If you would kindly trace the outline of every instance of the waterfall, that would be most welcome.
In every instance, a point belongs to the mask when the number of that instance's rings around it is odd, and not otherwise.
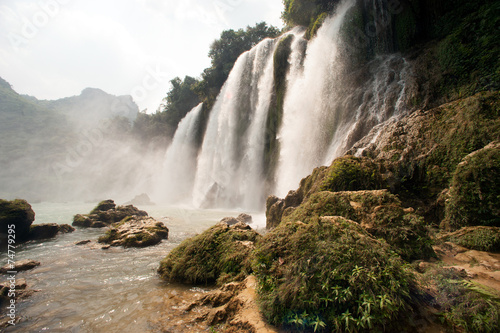
[[[156,189],[155,200],[168,203],[182,203],[189,200],[191,197],[196,169],[196,160],[198,148],[196,142],[196,138],[203,104],[199,104],[188,113],[180,122],[174,136],[171,144],[166,150],[160,184]]]
[[[273,55],[278,40],[265,39],[251,50],[241,55],[236,62],[214,105],[209,118],[205,135],[199,157],[193,197],[196,206],[209,206],[228,207],[243,206],[249,208],[259,208],[264,199],[263,186],[263,164],[265,125],[272,95],[273,81]]]
[[[238,58],[209,115],[201,147],[194,145],[194,137],[201,132],[198,125],[201,105],[192,110],[180,124],[171,146],[166,153],[164,169],[164,198],[173,203],[189,198],[195,206],[203,208],[213,207],[240,208],[261,210],[268,194],[285,196],[289,190],[297,188],[300,179],[308,175],[317,166],[330,164],[333,159],[343,154],[374,127],[392,118],[404,115],[409,110],[408,101],[415,84],[409,63],[399,54],[374,56],[370,62],[352,56],[353,49],[349,43],[349,25],[353,23],[355,0],[345,0],[339,4],[334,15],[325,20],[314,39],[308,43],[303,37],[304,28],[296,28],[276,39],[266,39]],[[391,37],[385,31],[380,44],[385,47],[391,43]],[[286,89],[285,97],[277,102],[278,89]],[[286,76],[278,85],[274,80],[277,74]],[[377,13],[382,2],[376,1],[372,12]],[[283,55],[288,58],[288,64],[283,65]],[[285,41],[291,34],[294,39]],[[280,70],[274,67],[276,60]]]
[[[330,164],[334,158],[339,157],[372,128],[382,122],[402,114],[406,111],[407,91],[412,84],[410,65],[399,55],[379,56],[362,69],[349,67],[349,61],[343,52],[345,44],[349,42],[349,36],[344,36],[342,28],[355,1],[344,1],[339,6],[335,15],[326,20],[308,47],[303,71],[290,71],[288,91],[285,100],[283,122],[279,135],[279,140],[281,149],[277,172],[275,194],[282,197],[291,189],[297,188],[301,179],[309,174],[317,166]]]

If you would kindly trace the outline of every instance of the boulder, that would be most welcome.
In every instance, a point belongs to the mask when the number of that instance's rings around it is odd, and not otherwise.
[[[219,223],[201,234],[186,240],[173,250],[167,256],[160,264],[158,271],[164,280],[189,284],[211,284],[216,283],[220,285],[232,281],[241,281],[251,273],[251,255],[255,243],[261,236],[244,223],[239,222],[230,226],[225,223]]]
[[[113,200],[101,201],[89,214],[78,214],[74,216],[72,225],[74,226],[86,228],[101,228],[106,227],[114,223],[119,222],[127,218],[138,217],[146,217],[148,216],[147,212],[140,210],[132,205],[120,206],[116,206]]]
[[[241,222],[246,224],[250,224],[254,221],[252,221],[252,216],[248,215],[249,214],[241,213],[236,219]]]
[[[365,331],[362,322],[367,312],[372,316],[371,327],[372,331],[403,331],[404,323],[393,318],[404,318],[413,304],[410,298],[410,293],[416,286],[415,277],[401,258],[393,252],[386,242],[375,239],[356,222],[338,216],[330,217],[325,216],[306,223],[294,220],[280,225],[265,235],[257,242],[254,254],[253,269],[258,281],[257,291],[260,308],[270,324],[279,325],[286,323],[292,325],[289,330],[312,331],[320,319],[325,331]],[[378,306],[371,306],[382,299],[390,299],[392,307]],[[294,327],[292,318],[300,319],[303,325],[296,321]],[[346,312],[352,322],[345,322]]]
[[[136,205],[140,206],[149,205],[155,205],[151,200],[147,194],[143,193],[143,194],[138,195],[133,199],[123,205]]]
[[[160,243],[163,239],[167,239],[169,231],[167,227],[161,222],[159,222],[150,217],[144,217],[134,216],[123,221],[112,225],[110,230],[107,231],[105,235],[99,238],[98,242],[113,246],[136,247],[143,247],[152,246]]]
[[[55,237],[59,233],[69,233],[74,231],[76,229],[67,224],[61,225],[54,223],[50,223],[48,224],[35,224],[31,226],[30,232],[28,236],[30,240],[38,240],[47,239]]]
[[[27,201],[18,199],[12,201],[8,201],[0,199],[0,237],[6,238],[9,231],[9,226],[16,226],[10,229],[15,230],[16,239],[16,243],[22,241],[28,240],[31,225],[35,218],[35,213],[30,205]]]
[[[0,272],[1,274],[5,274],[9,271],[13,271],[18,272],[30,270],[40,265],[40,262],[33,260],[19,260],[21,261],[16,261],[14,265],[8,265],[8,264],[0,268]]]

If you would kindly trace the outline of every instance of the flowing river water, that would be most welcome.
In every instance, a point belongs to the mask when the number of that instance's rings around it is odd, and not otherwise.
[[[187,292],[202,293],[207,289],[170,284],[161,280],[156,271],[162,258],[183,240],[205,230],[227,216],[236,216],[242,212],[209,210],[197,210],[159,206],[138,207],[147,211],[149,215],[166,224],[170,231],[168,239],[156,246],[142,249],[127,249],[119,247],[106,250],[92,249],[91,245],[76,246],[75,242],[86,240],[95,240],[104,233],[103,229],[78,229],[73,233],[61,235],[52,240],[31,242],[18,246],[16,250],[16,260],[29,259],[40,261],[41,265],[33,270],[17,273],[17,279],[24,278],[30,289],[38,290],[33,295],[17,303],[17,316],[22,319],[14,326],[7,327],[4,332],[162,332],[152,323],[165,312],[165,300],[175,295],[182,295]],[[36,223],[64,223],[71,224],[72,216],[77,213],[88,213],[95,204],[56,204],[43,203],[32,205],[36,213]],[[265,219],[263,214],[252,214],[254,219],[253,228],[264,227]],[[7,263],[6,253],[0,261],[2,266]]]

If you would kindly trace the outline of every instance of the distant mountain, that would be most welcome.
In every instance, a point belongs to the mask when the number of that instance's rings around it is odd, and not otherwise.
[[[129,134],[132,122],[140,111],[130,96],[117,96],[110,95],[99,89],[87,88],[80,95],[52,101],[38,99],[17,93],[8,82],[0,77],[0,198],[22,197],[32,201],[39,200],[55,200],[72,197],[70,192],[85,191],[84,185],[96,188],[100,186],[87,180],[92,175],[104,174],[116,172],[117,166],[105,168],[103,164],[114,152],[121,151],[120,145],[127,141],[123,138]]]

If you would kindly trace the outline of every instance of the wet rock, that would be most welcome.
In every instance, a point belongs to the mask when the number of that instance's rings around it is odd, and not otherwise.
[[[149,205],[155,205],[151,200],[147,194],[143,193],[143,194],[138,195],[133,199],[126,203],[124,204],[127,205],[136,205],[140,206]]]
[[[74,226],[86,228],[101,228],[109,226],[114,223],[119,222],[127,218],[140,217],[146,217],[148,216],[147,212],[140,210],[132,205],[120,206],[116,206],[113,200],[106,200],[98,204],[97,207],[92,210],[90,214],[78,214],[74,216],[72,225]]]
[[[253,217],[247,214],[243,213],[236,218],[237,220],[246,224],[251,224],[253,222],[252,218]]]
[[[139,247],[143,247],[152,246],[160,243],[163,239],[167,239],[169,231],[167,227],[161,222],[159,222],[150,217],[143,217],[133,216],[111,226],[111,229],[107,231],[105,235],[99,238],[98,242],[106,244],[110,246]]]
[[[31,226],[30,232],[28,236],[30,240],[38,240],[49,239],[55,237],[59,233],[69,233],[75,231],[75,228],[68,225],[61,225],[54,223],[47,224],[35,224]]]
[[[12,266],[7,264],[1,268],[0,269],[0,273],[3,274],[7,273],[9,271],[13,271],[18,272],[30,270],[40,265],[40,262],[33,260],[19,260],[21,261],[16,261],[14,265]]]
[[[78,246],[82,245],[85,245],[91,243],[91,240],[82,240],[84,241],[79,241],[74,244]]]
[[[10,229],[15,231],[16,238],[16,242],[24,241],[28,240],[30,228],[35,218],[35,213],[30,205],[27,201],[18,199],[12,201],[0,200],[0,237],[7,238]],[[9,226],[16,226],[13,228],[9,228]]]

